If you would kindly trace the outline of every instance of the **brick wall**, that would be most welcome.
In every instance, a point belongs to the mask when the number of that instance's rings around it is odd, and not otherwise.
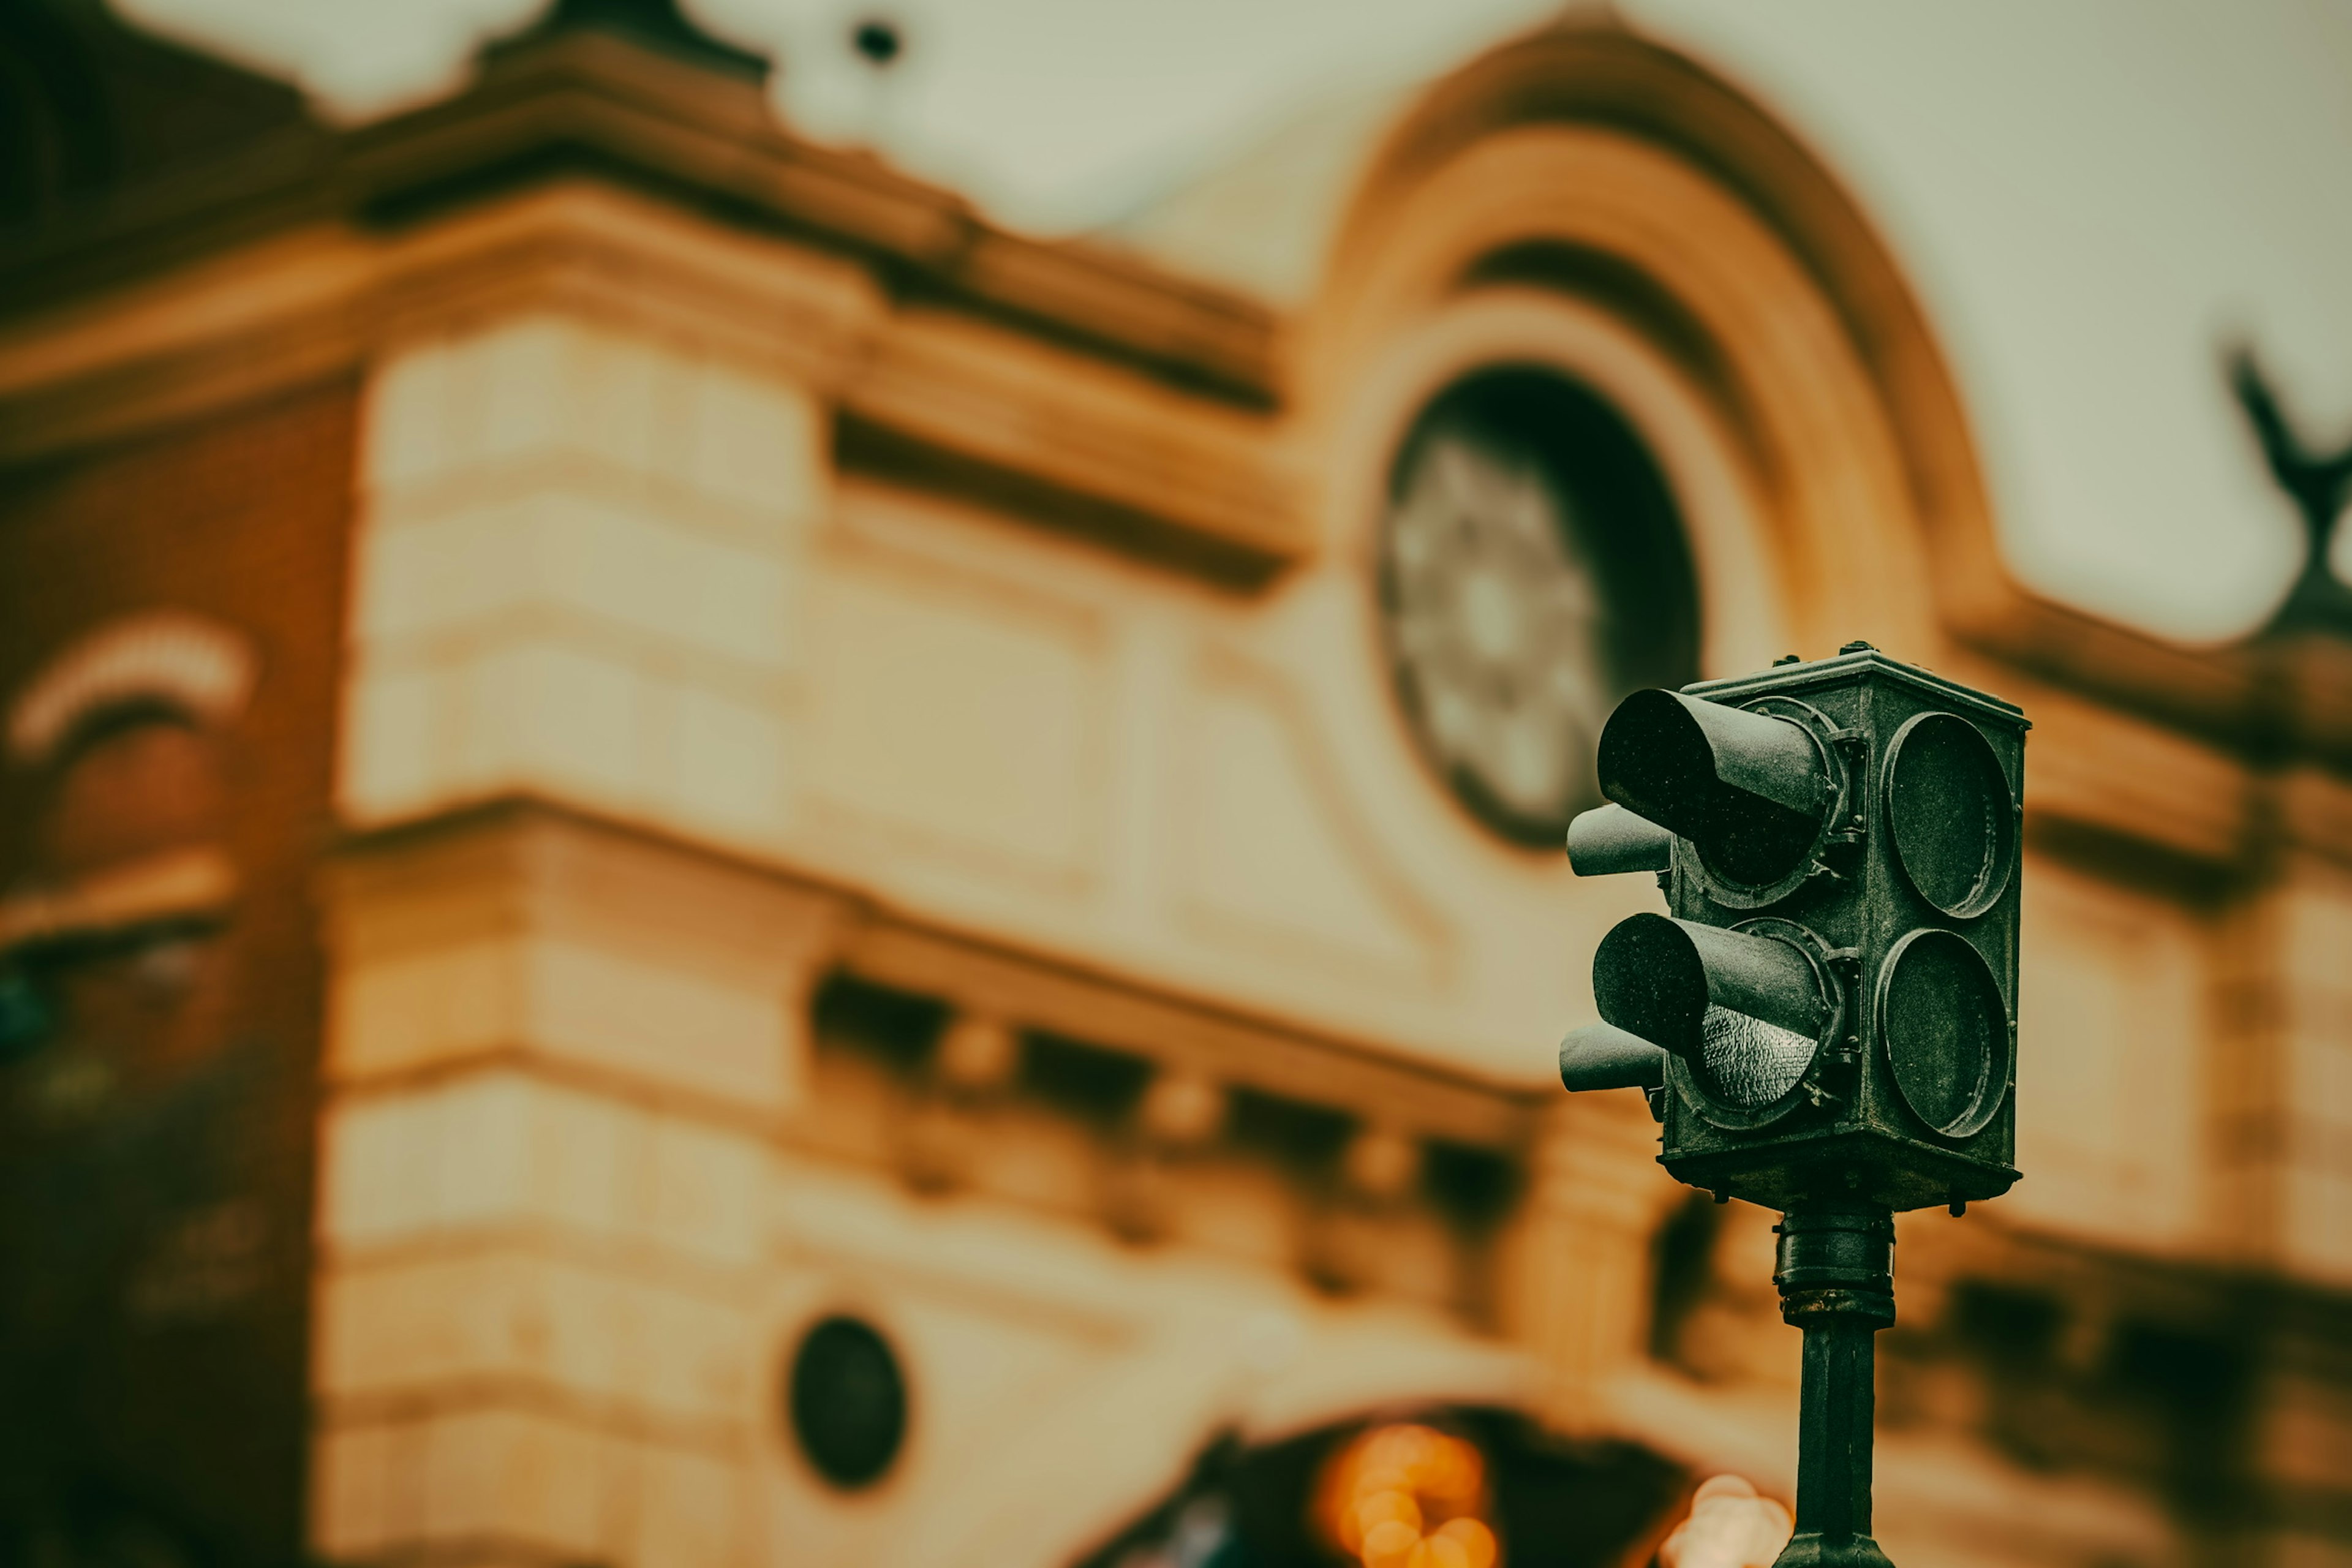
[[[321,973],[311,892],[315,855],[326,839],[354,429],[352,388],[324,386],[125,445],[0,476],[0,701],[13,702],[51,658],[123,616],[165,610],[203,618],[245,642],[257,676],[241,710],[200,724],[225,775],[224,809],[207,828],[234,871],[230,893],[212,924],[16,956],[41,982],[54,1021],[0,1068],[0,1217],[14,1262],[39,1268],[44,1289],[8,1291],[12,1331],[0,1339],[0,1530],[79,1535],[87,1550],[133,1518],[217,1562],[289,1561],[299,1550],[304,1462],[310,1166]],[[48,835],[59,766],[17,757],[0,768],[0,889],[17,894],[54,879]]]

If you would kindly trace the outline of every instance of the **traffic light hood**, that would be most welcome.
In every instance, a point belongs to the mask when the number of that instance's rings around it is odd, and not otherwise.
[[[1580,813],[1570,823],[1566,842],[1571,869],[1579,876],[1610,875],[1635,871],[1664,872],[1671,868],[1674,836],[1669,830],[1620,805],[1611,805]]]
[[[1792,942],[1643,912],[1622,921],[1604,937],[1593,958],[1593,989],[1599,1009],[1606,1022],[1692,1061],[1700,1058],[1712,1007],[1745,1016],[1810,1039],[1817,1037],[1831,1016],[1822,977],[1810,956]]]
[[[2016,1016],[2025,717],[2012,705],[1856,643],[1831,658],[1626,698],[1601,731],[1595,762],[1608,805],[1581,816],[1569,830],[1570,858],[1579,874],[1656,870],[1667,912],[1632,915],[1604,935],[1591,958],[1592,994],[1602,1023],[1575,1032],[1561,1047],[1562,1083],[1574,1089],[1642,1088],[1662,1123],[1660,1160],[1675,1177],[1709,1191],[1783,1209],[1832,1199],[1895,1211],[1994,1197],[2014,1183]]]
[[[1831,766],[1819,740],[1795,721],[1662,689],[1637,690],[1620,703],[1601,731],[1596,768],[1604,796],[1693,843],[1712,869],[1736,882],[1754,886],[1772,884],[1803,863],[1813,848],[1835,798]]]
[[[1603,1022],[1572,1031],[1562,1040],[1559,1059],[1562,1086],[1571,1091],[1631,1088],[1653,1090],[1664,1089],[1666,1053],[1654,1043]]]

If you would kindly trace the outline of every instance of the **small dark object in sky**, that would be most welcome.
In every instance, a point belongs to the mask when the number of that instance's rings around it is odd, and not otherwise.
[[[857,23],[852,31],[852,43],[857,53],[877,68],[888,68],[903,51],[903,38],[898,25],[887,19],[869,18]]]

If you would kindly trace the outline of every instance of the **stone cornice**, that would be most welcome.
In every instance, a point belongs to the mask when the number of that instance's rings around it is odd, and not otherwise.
[[[869,264],[893,292],[929,298],[1045,332],[1077,349],[1249,407],[1275,402],[1274,318],[1262,305],[1087,243],[1037,241],[993,228],[959,197],[897,174],[868,154],[826,149],[796,139],[775,124],[756,85],[719,77],[604,33],[565,33],[495,55],[467,92],[399,117],[343,132],[294,131],[184,178],[121,193],[85,216],[24,236],[0,257],[0,320],[44,311],[269,235],[329,221],[375,233],[399,230],[481,199],[580,173],[644,190],[728,228],[793,238]]]
[[[1309,544],[1263,414],[1143,373],[1133,365],[967,310],[896,305],[872,270],[856,259],[781,237],[709,223],[646,194],[575,174],[453,207],[436,221],[379,230],[320,220],[40,315],[0,322],[0,465],[99,445],[311,382],[355,374],[385,345],[506,313],[571,312],[762,368],[815,389],[842,411],[845,462],[884,461],[901,476],[1016,502],[1019,511],[1230,583],[1257,582],[1301,556]]]
[[[449,100],[347,133],[298,128],[180,183],[124,192],[80,219],[51,226],[0,258],[0,465],[84,448],[289,388],[356,373],[387,343],[504,311],[571,310],[772,366],[843,405],[849,462],[877,455],[927,482],[1020,501],[1020,510],[1226,582],[1260,582],[1303,554],[1307,534],[1271,454],[1275,327],[1264,308],[1089,245],[1039,242],[992,229],[959,199],[897,174],[869,156],[814,147],[777,128],[759,88],[592,30],[549,36],[492,52],[473,89]]]
[[[795,926],[826,932],[822,942],[777,942],[756,921],[726,926],[729,941],[750,951],[798,950],[813,973],[838,970],[1020,1027],[1065,1034],[1150,1059],[1155,1065],[1337,1110],[1364,1123],[1505,1154],[1519,1152],[1538,1131],[1527,1091],[1305,1030],[1045,956],[892,910],[857,889],[814,881],[789,869],[543,800],[513,795],[399,826],[352,835],[340,847],[329,879],[336,909],[371,900],[391,907],[408,890],[436,889],[558,851],[565,864],[591,869],[603,896],[624,900],[658,891],[645,907],[685,910],[694,904],[677,891],[689,884],[720,889],[730,912],[772,906]],[[442,931],[451,917],[436,913],[428,926]]]

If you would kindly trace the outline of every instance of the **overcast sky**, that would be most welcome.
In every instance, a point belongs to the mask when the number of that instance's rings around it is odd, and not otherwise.
[[[2189,639],[2235,635],[2261,618],[2294,568],[2295,526],[2249,447],[2216,367],[2225,340],[2249,337],[2271,363],[2315,441],[2352,443],[2352,8],[2346,0],[1988,0],[1964,6],[1837,0],[1623,0],[1620,12],[1739,81],[1822,153],[1887,234],[1951,357],[1984,450],[2011,563],[2032,586],[2103,613]],[[1316,102],[1379,84],[1430,78],[1559,8],[1549,0],[688,0],[711,27],[777,56],[781,107],[806,132],[872,143],[1021,227],[1064,232],[1106,222],[1218,162]],[[124,11],[299,79],[338,114],[376,114],[457,85],[475,42],[527,20],[540,0],[117,0]],[[851,22],[870,13],[898,19],[908,39],[904,61],[879,82],[847,47]]]
[[[777,59],[779,103],[802,131],[833,139],[879,142],[919,172],[965,190],[1012,223],[1044,230],[1087,227],[1206,163],[1299,103],[1371,82],[1429,73],[1554,13],[1559,0],[685,0],[685,9],[720,35],[766,49]],[[296,77],[340,114],[370,116],[455,87],[475,43],[535,16],[544,0],[116,0],[119,9]],[[879,77],[849,47],[855,23],[882,16],[899,25],[908,47],[886,77]]]

